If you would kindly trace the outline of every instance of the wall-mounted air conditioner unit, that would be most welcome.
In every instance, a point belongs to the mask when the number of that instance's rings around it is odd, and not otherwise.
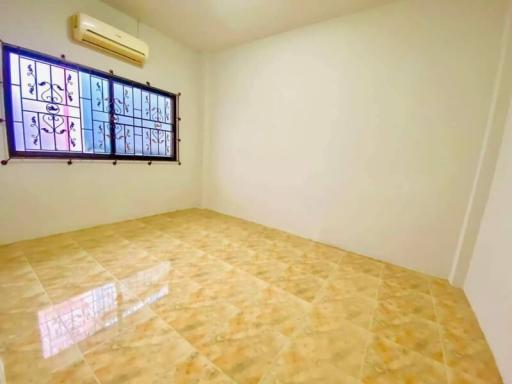
[[[143,41],[103,22],[82,13],[75,14],[72,19],[73,27],[73,36],[78,41],[83,42],[103,50],[119,56],[141,65],[147,60],[149,53],[149,46]]]

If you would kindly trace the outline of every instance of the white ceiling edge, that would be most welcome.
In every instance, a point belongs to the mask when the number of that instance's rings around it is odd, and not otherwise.
[[[398,0],[144,0],[101,0],[107,4],[197,51],[212,52],[228,48],[323,21],[351,14],[384,5]]]

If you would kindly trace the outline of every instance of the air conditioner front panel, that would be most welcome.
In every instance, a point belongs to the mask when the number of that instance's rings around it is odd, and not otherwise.
[[[137,38],[107,24],[82,13],[79,13],[73,16],[73,35],[76,40],[83,42],[100,49],[118,55],[135,62],[141,64],[148,58],[149,48],[145,42]]]

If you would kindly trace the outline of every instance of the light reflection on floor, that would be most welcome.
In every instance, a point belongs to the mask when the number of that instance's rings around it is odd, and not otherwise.
[[[162,262],[156,266],[137,273],[127,278],[100,286],[38,312],[38,318],[42,349],[44,358],[48,358],[110,326],[117,323],[120,318],[125,318],[133,314],[145,306],[157,301],[169,293],[169,288],[166,283],[159,288],[123,310],[119,310],[118,303],[125,296],[135,293],[142,287],[152,287],[159,279],[170,271],[170,262]]]

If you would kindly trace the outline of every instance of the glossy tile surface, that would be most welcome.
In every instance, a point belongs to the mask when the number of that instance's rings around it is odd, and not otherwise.
[[[446,281],[330,247],[246,221],[203,210],[187,210],[68,233],[0,247],[0,383],[236,383],[437,384],[498,384],[502,382],[492,355],[463,292],[450,286]]]

